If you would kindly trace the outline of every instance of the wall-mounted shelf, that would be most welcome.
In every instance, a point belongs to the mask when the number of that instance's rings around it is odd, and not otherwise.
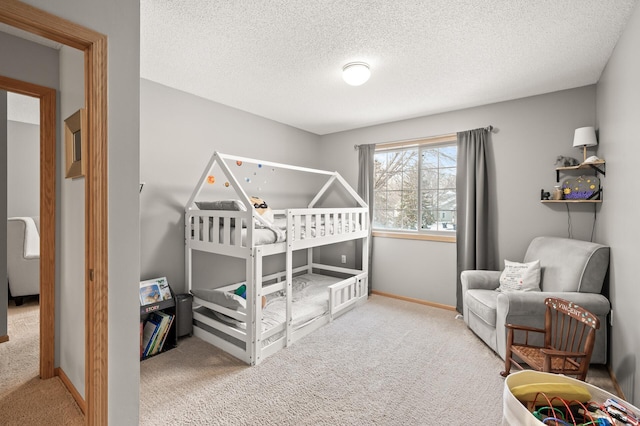
[[[596,175],[599,174],[606,176],[605,160],[596,161],[587,163],[582,163],[576,166],[558,167],[556,169],[556,182],[560,182],[560,172],[564,171],[583,170],[592,170],[596,172]]]
[[[596,176],[599,174],[605,176],[605,160],[597,160],[599,161],[588,162],[584,162],[576,166],[556,167],[556,182],[560,183],[560,173],[570,173],[577,170],[589,170],[594,171]],[[541,202],[546,204],[559,203],[567,204],[584,203],[602,203],[603,193],[602,186],[598,191],[591,196],[599,198],[597,199],[571,199],[553,200],[551,199],[547,200],[541,199]],[[541,192],[541,197],[542,199],[542,191]]]
[[[563,204],[572,203],[602,203],[602,199],[592,200],[566,200],[562,199],[564,200],[541,200],[541,203],[565,203]]]

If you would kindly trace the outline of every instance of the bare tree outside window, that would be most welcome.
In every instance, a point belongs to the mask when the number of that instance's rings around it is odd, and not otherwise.
[[[374,212],[373,223],[374,229],[421,233],[442,232],[451,233],[455,232],[456,216],[456,164],[457,150],[455,142],[449,142],[445,144],[426,144],[387,149],[382,148],[374,155]]]

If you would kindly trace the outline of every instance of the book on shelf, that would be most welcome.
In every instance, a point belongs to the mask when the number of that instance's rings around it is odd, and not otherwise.
[[[141,357],[147,357],[159,353],[163,347],[176,315],[166,313],[161,311],[157,311],[151,313],[145,323],[143,341],[144,350],[142,353]]]
[[[140,321],[140,357],[144,356],[143,355],[144,348],[143,344],[144,330],[144,321]]]
[[[139,292],[141,305],[147,305],[167,300],[172,299],[172,294],[166,277],[157,278],[143,281],[140,282],[140,288]]]
[[[142,353],[143,357],[147,356],[152,345],[154,339],[157,335],[157,332],[159,328],[159,323],[152,319],[153,318],[149,318],[145,321],[143,329],[142,346],[144,349]]]
[[[150,314],[150,318],[152,318],[159,323],[159,327],[151,347],[149,351],[148,355],[153,355],[159,352],[161,344],[168,330],[169,320],[170,322],[171,316],[161,311],[157,311]]]
[[[163,348],[168,335],[171,328],[175,319],[175,315],[173,315],[169,314],[170,318],[164,334],[161,341],[158,351],[162,351]]]

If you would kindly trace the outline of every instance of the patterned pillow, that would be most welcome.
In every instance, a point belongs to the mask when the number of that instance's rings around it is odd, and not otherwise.
[[[540,261],[538,260],[526,263],[512,262],[508,260],[505,260],[505,268],[502,272],[499,279],[500,283],[498,290],[503,292],[514,291],[540,291]]]
[[[272,225],[274,224],[274,215],[271,209],[263,199],[253,196],[249,198],[255,209],[261,216],[267,222]]]

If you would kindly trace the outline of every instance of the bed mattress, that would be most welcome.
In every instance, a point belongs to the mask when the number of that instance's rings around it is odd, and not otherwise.
[[[314,273],[301,275],[293,278],[292,287],[292,329],[300,328],[311,321],[324,315],[329,312],[329,296],[328,287],[343,280],[342,279]],[[262,326],[264,332],[286,321],[286,295],[284,291],[279,291],[267,296],[267,302],[263,310]],[[212,311],[202,307],[200,312],[210,317],[242,330],[246,328],[245,323],[234,319],[218,312]]]

